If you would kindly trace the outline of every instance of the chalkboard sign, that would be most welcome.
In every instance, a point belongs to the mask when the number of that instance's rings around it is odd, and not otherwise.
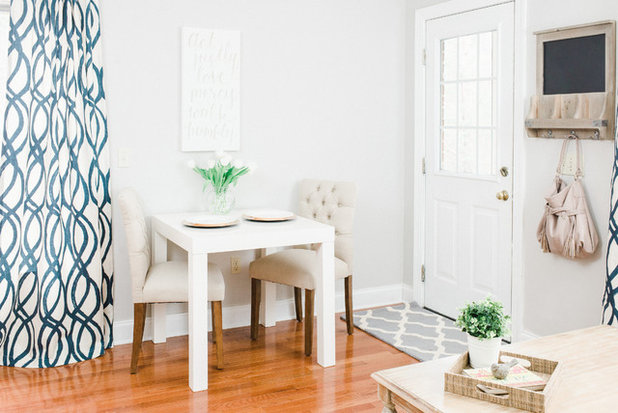
[[[543,42],[543,94],[547,95],[560,94],[606,92],[606,75],[605,71],[606,59],[606,34],[598,34],[589,36],[570,38]]]
[[[575,135],[582,139],[614,140],[615,124],[616,72],[616,21],[603,21],[558,28],[551,28],[535,32],[536,38],[536,95],[531,98],[530,108],[526,120],[526,128],[528,136],[546,138],[565,138]]]

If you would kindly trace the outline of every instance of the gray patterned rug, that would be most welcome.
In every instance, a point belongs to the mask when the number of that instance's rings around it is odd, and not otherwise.
[[[467,350],[466,335],[451,320],[424,309],[414,303],[407,303],[399,305],[370,310],[354,311],[354,326],[421,361],[427,361],[462,353]],[[345,320],[345,315],[340,318]]]

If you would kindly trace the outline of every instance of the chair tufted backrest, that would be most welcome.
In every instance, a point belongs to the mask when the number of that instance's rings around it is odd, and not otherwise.
[[[335,227],[335,256],[345,262],[352,272],[353,250],[353,231],[355,207],[357,194],[356,184],[351,182],[339,182],[316,180],[302,180],[300,188],[300,199],[299,216],[315,220]]]
[[[134,303],[138,303],[143,302],[143,287],[150,265],[151,258],[150,249],[150,241],[145,221],[143,210],[138,196],[134,189],[130,188],[124,188],[118,194],[117,199],[121,210],[126,236],[128,248],[130,269],[132,282],[132,294]]]

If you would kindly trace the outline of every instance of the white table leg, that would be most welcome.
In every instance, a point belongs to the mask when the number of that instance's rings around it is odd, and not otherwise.
[[[153,339],[152,338],[153,343],[162,343],[166,342],[166,303],[153,303],[151,306],[152,323]]]
[[[272,327],[276,325],[276,291],[277,287],[274,283],[263,281],[261,291],[261,300],[260,319],[260,323],[265,327]]]
[[[316,281],[317,335],[317,361],[321,366],[326,367],[335,365],[335,299],[334,262],[334,242],[325,242],[318,247],[317,252],[319,265]]]
[[[189,386],[194,391],[200,391],[208,389],[208,334],[207,330],[208,320],[208,253],[193,253],[189,252],[188,261],[189,272],[188,277],[188,287],[189,295],[188,299],[189,353]]]
[[[151,305],[152,328],[153,332],[153,343],[164,343],[166,340],[166,303],[160,303]],[[152,258],[153,263],[167,262],[167,239],[161,235],[153,228],[152,235],[152,244],[153,242],[152,251],[153,251]]]
[[[260,311],[260,324],[266,327],[272,327],[276,325],[276,292],[277,286],[273,283],[263,281],[261,290]],[[259,249],[258,253],[260,257],[271,254],[277,250],[270,248]]]

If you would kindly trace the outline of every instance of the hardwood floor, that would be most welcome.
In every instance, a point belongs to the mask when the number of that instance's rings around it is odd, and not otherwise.
[[[250,327],[225,330],[223,334],[225,361],[224,370],[216,370],[215,345],[210,341],[209,354],[209,390],[197,393],[191,392],[188,387],[187,368],[187,336],[171,338],[166,343],[154,345],[151,341],[144,342],[137,374],[130,375],[131,344],[117,346],[100,358],[72,365],[48,369],[31,369],[0,367],[0,411],[36,412],[40,411],[113,412],[117,411],[214,412],[344,412],[381,411],[382,405],[377,396],[377,385],[369,376],[373,371],[414,363],[414,359],[357,329],[352,337],[347,334],[345,321],[336,321],[337,363],[335,367],[324,369],[316,364],[317,351],[310,357],[304,357],[304,342],[303,325],[295,320],[280,322],[274,327],[266,329],[260,326],[258,341],[250,341]]]

